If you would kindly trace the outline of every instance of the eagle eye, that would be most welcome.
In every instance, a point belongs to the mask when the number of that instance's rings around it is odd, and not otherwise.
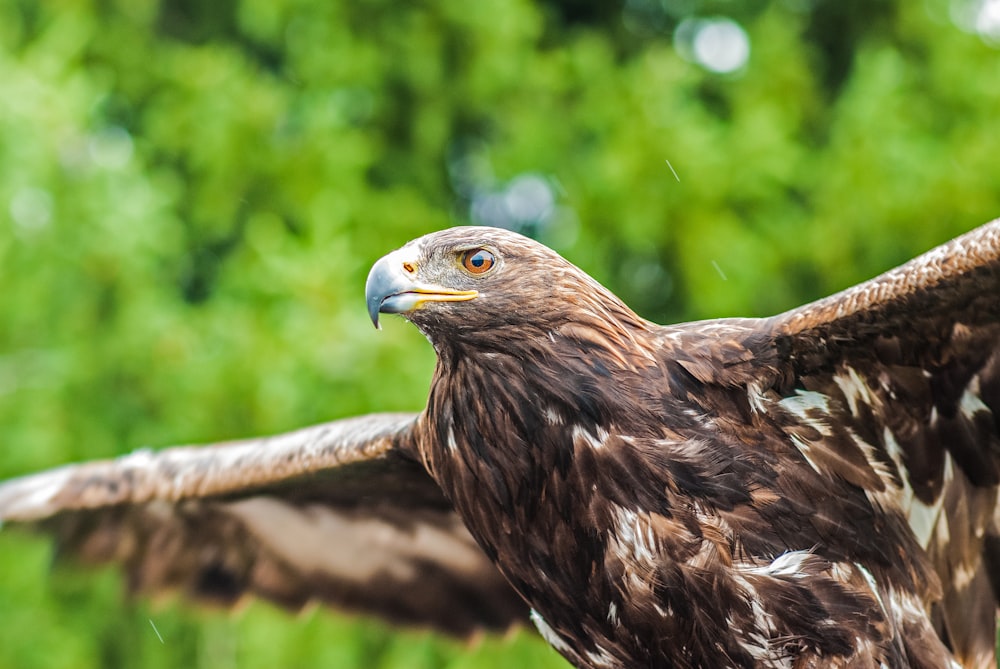
[[[469,273],[478,275],[483,274],[490,270],[496,263],[495,255],[486,249],[479,248],[464,252],[462,256],[462,265]]]

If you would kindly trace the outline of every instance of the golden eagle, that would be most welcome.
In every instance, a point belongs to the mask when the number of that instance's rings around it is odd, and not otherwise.
[[[502,629],[530,615],[545,638],[574,665],[589,669],[641,667],[993,667],[1000,566],[1000,528],[996,519],[1000,461],[1000,219],[854,288],[769,319],[725,319],[660,327],[641,318],[610,292],[550,249],[509,231],[478,227],[455,228],[421,237],[378,261],[367,280],[367,305],[376,326],[380,313],[401,313],[428,337],[439,358],[426,408],[418,415],[367,415],[265,439],[133,453],[115,460],[71,465],[0,484],[0,519],[50,530],[64,553],[124,564],[132,591],[177,590],[227,603],[249,592],[294,608],[312,599],[464,635],[483,628]]]

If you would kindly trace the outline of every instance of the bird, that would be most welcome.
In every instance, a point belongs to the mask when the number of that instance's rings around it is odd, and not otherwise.
[[[30,474],[0,484],[0,521],[51,533],[60,553],[91,563],[119,563],[132,593],[172,590],[227,605],[253,595],[295,609],[313,600],[462,637],[530,622],[557,651],[579,669],[627,668],[994,667],[1000,560],[997,502],[1000,467],[1000,218],[855,287],[775,316],[658,325],[642,318],[610,291],[550,248],[506,229],[470,226],[438,231],[412,241],[375,262],[365,288],[367,309],[376,328],[383,314],[399,314],[426,336],[438,357],[426,406],[420,413],[362,415],[270,437],[134,453]]]

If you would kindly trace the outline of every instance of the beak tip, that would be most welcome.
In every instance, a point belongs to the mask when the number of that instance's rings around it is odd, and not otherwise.
[[[367,311],[375,330],[381,330],[380,315],[382,304],[387,296],[392,292],[391,286],[392,282],[388,270],[388,265],[385,258],[381,258],[372,268],[366,281],[365,292]]]
[[[376,330],[381,330],[380,317],[380,312],[377,306],[373,309],[369,307],[368,314],[373,325]]]

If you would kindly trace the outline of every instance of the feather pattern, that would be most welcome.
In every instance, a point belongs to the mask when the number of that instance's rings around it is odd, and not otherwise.
[[[297,611],[313,601],[379,616],[398,623],[431,627],[463,638],[482,630],[503,630],[527,617],[527,609],[478,548],[457,515],[411,454],[414,414],[382,414],[337,421],[278,436],[197,447],[177,447],[157,452],[139,451],[115,460],[71,465],[0,484],[0,519],[11,524],[29,523],[56,536],[58,552],[92,564],[122,563],[132,593],[177,592],[215,605],[234,606],[251,594]]]
[[[668,326],[653,325],[555,252],[508,231],[460,227],[419,238],[377,263],[369,280],[368,304],[374,315],[388,298],[428,337],[439,357],[426,409],[416,417],[364,417],[262,443],[175,450],[56,470],[0,485],[0,518],[50,528],[66,551],[124,563],[137,590],[179,586],[196,594],[253,592],[295,606],[310,597],[464,635],[477,627],[497,629],[530,615],[545,638],[578,668],[607,669],[641,666],[688,668],[927,667],[993,667],[1000,563],[997,499],[1000,468],[1000,225],[997,220],[866,283],[773,318],[716,320]],[[486,271],[463,271],[461,259],[469,252],[487,252],[494,261]],[[218,557],[207,566],[184,559],[206,536]],[[174,546],[169,569],[150,547]],[[357,547],[384,559],[359,568]],[[419,583],[419,597],[402,598],[399,585]],[[373,541],[388,526],[390,540]],[[308,549],[288,551],[294,539]]]
[[[459,236],[468,244],[492,243],[518,271],[497,276],[477,310],[451,304],[407,315],[436,346],[439,363],[418,446],[427,465],[489,556],[528,602],[566,657],[579,667],[675,666],[679,667],[880,666],[891,667],[992,666],[997,599],[991,584],[998,450],[996,396],[1000,323],[1000,224],[993,223],[852,290],[770,319],[734,319],[660,327],[639,319],[613,296],[543,248],[507,234],[464,230],[436,234],[414,243],[421,259],[450,248]],[[446,431],[457,446],[447,453],[440,448]],[[460,311],[463,328],[450,327]]]

